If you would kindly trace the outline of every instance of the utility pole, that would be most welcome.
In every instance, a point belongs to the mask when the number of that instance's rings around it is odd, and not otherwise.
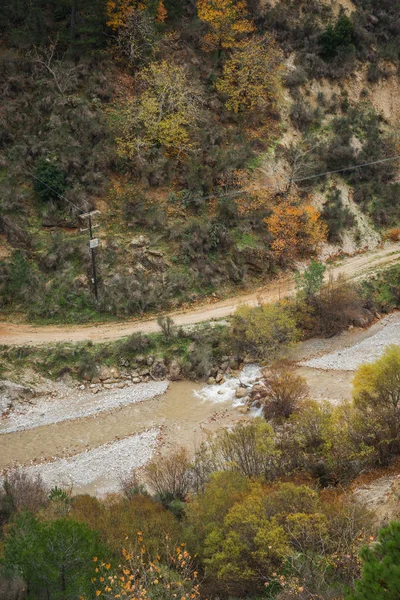
[[[92,219],[95,215],[100,214],[100,211],[96,210],[91,212],[78,215],[83,219],[88,219],[88,227],[80,230],[83,232],[89,231],[89,251],[91,255],[92,265],[92,281],[95,298],[97,303],[98,299],[98,289],[97,276],[95,255],[95,251],[99,244],[98,238],[93,237],[93,229],[98,228],[99,225],[92,225]]]

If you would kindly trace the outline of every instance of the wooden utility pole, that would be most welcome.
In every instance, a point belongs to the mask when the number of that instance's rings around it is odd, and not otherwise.
[[[98,285],[97,281],[96,260],[96,256],[95,252],[97,247],[99,243],[98,238],[93,237],[93,229],[99,227],[99,225],[93,225],[92,220],[95,215],[100,214],[100,211],[97,210],[82,214],[81,213],[80,218],[88,220],[88,227],[80,230],[83,232],[89,230],[89,251],[91,255],[92,265],[92,281],[95,298],[97,303],[98,299]]]

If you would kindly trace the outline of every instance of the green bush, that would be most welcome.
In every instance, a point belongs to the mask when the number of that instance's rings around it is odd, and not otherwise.
[[[321,52],[321,56],[327,61],[331,60],[337,56],[340,49],[345,49],[345,54],[351,51],[351,47],[354,43],[354,26],[350,19],[343,14],[337,21],[335,25],[329,25],[320,38]]]
[[[34,186],[35,193],[38,199],[43,202],[57,202],[58,204],[62,204],[63,200],[58,197],[65,192],[67,186],[66,179],[66,174],[55,164],[47,160],[43,159],[36,164]]]
[[[332,243],[340,243],[341,239],[341,232],[345,231],[353,227],[356,222],[355,217],[348,207],[344,208],[340,190],[334,188],[329,194],[323,208],[322,215],[328,226],[328,241]]]

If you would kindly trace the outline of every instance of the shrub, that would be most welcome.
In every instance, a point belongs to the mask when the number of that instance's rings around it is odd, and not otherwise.
[[[271,420],[278,421],[289,418],[293,412],[299,409],[303,400],[307,398],[309,390],[306,380],[302,377],[295,374],[286,364],[277,364],[269,371],[264,380],[266,387],[266,394],[262,401],[263,415],[266,420]]]
[[[2,489],[0,492],[0,521],[8,521],[13,514],[24,511],[28,511],[36,513],[47,504],[49,491],[39,475],[34,479],[22,471],[16,470],[7,474],[4,479],[2,485]]]
[[[247,353],[254,357],[266,359],[272,361],[281,355],[296,341],[300,338],[300,332],[297,327],[295,319],[291,314],[287,302],[272,304],[264,304],[255,308],[245,306],[238,309],[233,316],[231,329],[229,335],[232,348],[240,355]]]
[[[173,319],[169,316],[164,317],[160,315],[157,319],[157,323],[159,326],[166,342],[170,342],[177,334],[176,328]]]
[[[394,243],[400,241],[400,228],[398,227],[394,227],[396,228],[391,229],[387,234],[388,239],[392,242]]]
[[[309,300],[315,296],[320,290],[323,284],[326,266],[322,263],[313,259],[309,265],[302,273],[298,272],[296,273],[295,278],[297,294],[306,299]]]
[[[276,452],[273,428],[261,419],[257,419],[247,424],[238,424],[230,431],[224,430],[213,439],[210,445],[210,450],[216,469],[237,471],[247,477],[258,477],[273,478],[275,474],[275,466]]]
[[[400,305],[400,265],[394,265],[394,266],[362,283],[361,292],[363,298],[369,308],[378,311],[389,312]]]
[[[374,363],[361,365],[356,372],[353,384],[353,397],[355,405],[361,413],[359,421],[361,434],[366,445],[374,448],[382,464],[387,464],[392,456],[400,452],[400,346],[391,345],[387,347],[382,357]]]
[[[152,490],[161,498],[169,496],[184,501],[190,489],[190,476],[189,467],[190,463],[188,454],[185,448],[181,448],[169,455],[156,458],[146,465],[144,469],[144,475]]]
[[[363,303],[361,296],[357,289],[343,277],[339,277],[335,280],[331,278],[321,289],[320,293],[315,298],[312,303],[312,307],[314,311],[315,323],[315,332],[325,336],[331,336],[338,333],[353,323],[354,320],[360,317]]]
[[[344,207],[342,202],[340,190],[336,189],[329,194],[327,200],[324,205],[321,215],[328,226],[328,241],[332,243],[339,243],[341,240],[341,232],[352,228],[356,223],[355,217],[348,207]]]
[[[335,25],[330,25],[320,37],[321,51],[321,56],[327,61],[331,60],[337,56],[340,49],[343,49],[347,52],[351,52],[354,41],[354,26],[350,19],[343,14],[337,21]]]
[[[35,173],[34,188],[37,198],[43,202],[49,202],[51,201],[61,205],[63,201],[58,197],[65,192],[67,185],[65,172],[61,170],[58,166],[51,162],[46,160],[40,160],[36,166]]]

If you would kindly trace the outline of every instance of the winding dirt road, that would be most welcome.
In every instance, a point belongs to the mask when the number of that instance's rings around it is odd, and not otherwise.
[[[150,333],[159,331],[156,318],[145,320],[134,320],[122,322],[92,324],[88,325],[53,326],[34,326],[26,324],[16,324],[5,322],[0,322],[0,344],[14,346],[47,344],[90,341],[99,342],[113,341],[136,332]],[[254,292],[203,305],[184,311],[179,311],[171,314],[177,326],[185,326],[208,321],[222,319],[230,315],[241,305],[245,304],[254,306],[262,302],[272,302],[294,293],[295,287],[293,276],[285,276]],[[375,271],[391,265],[400,260],[400,243],[384,245],[385,247],[348,258],[330,267],[327,273],[336,277],[341,274],[353,280],[365,278]]]

